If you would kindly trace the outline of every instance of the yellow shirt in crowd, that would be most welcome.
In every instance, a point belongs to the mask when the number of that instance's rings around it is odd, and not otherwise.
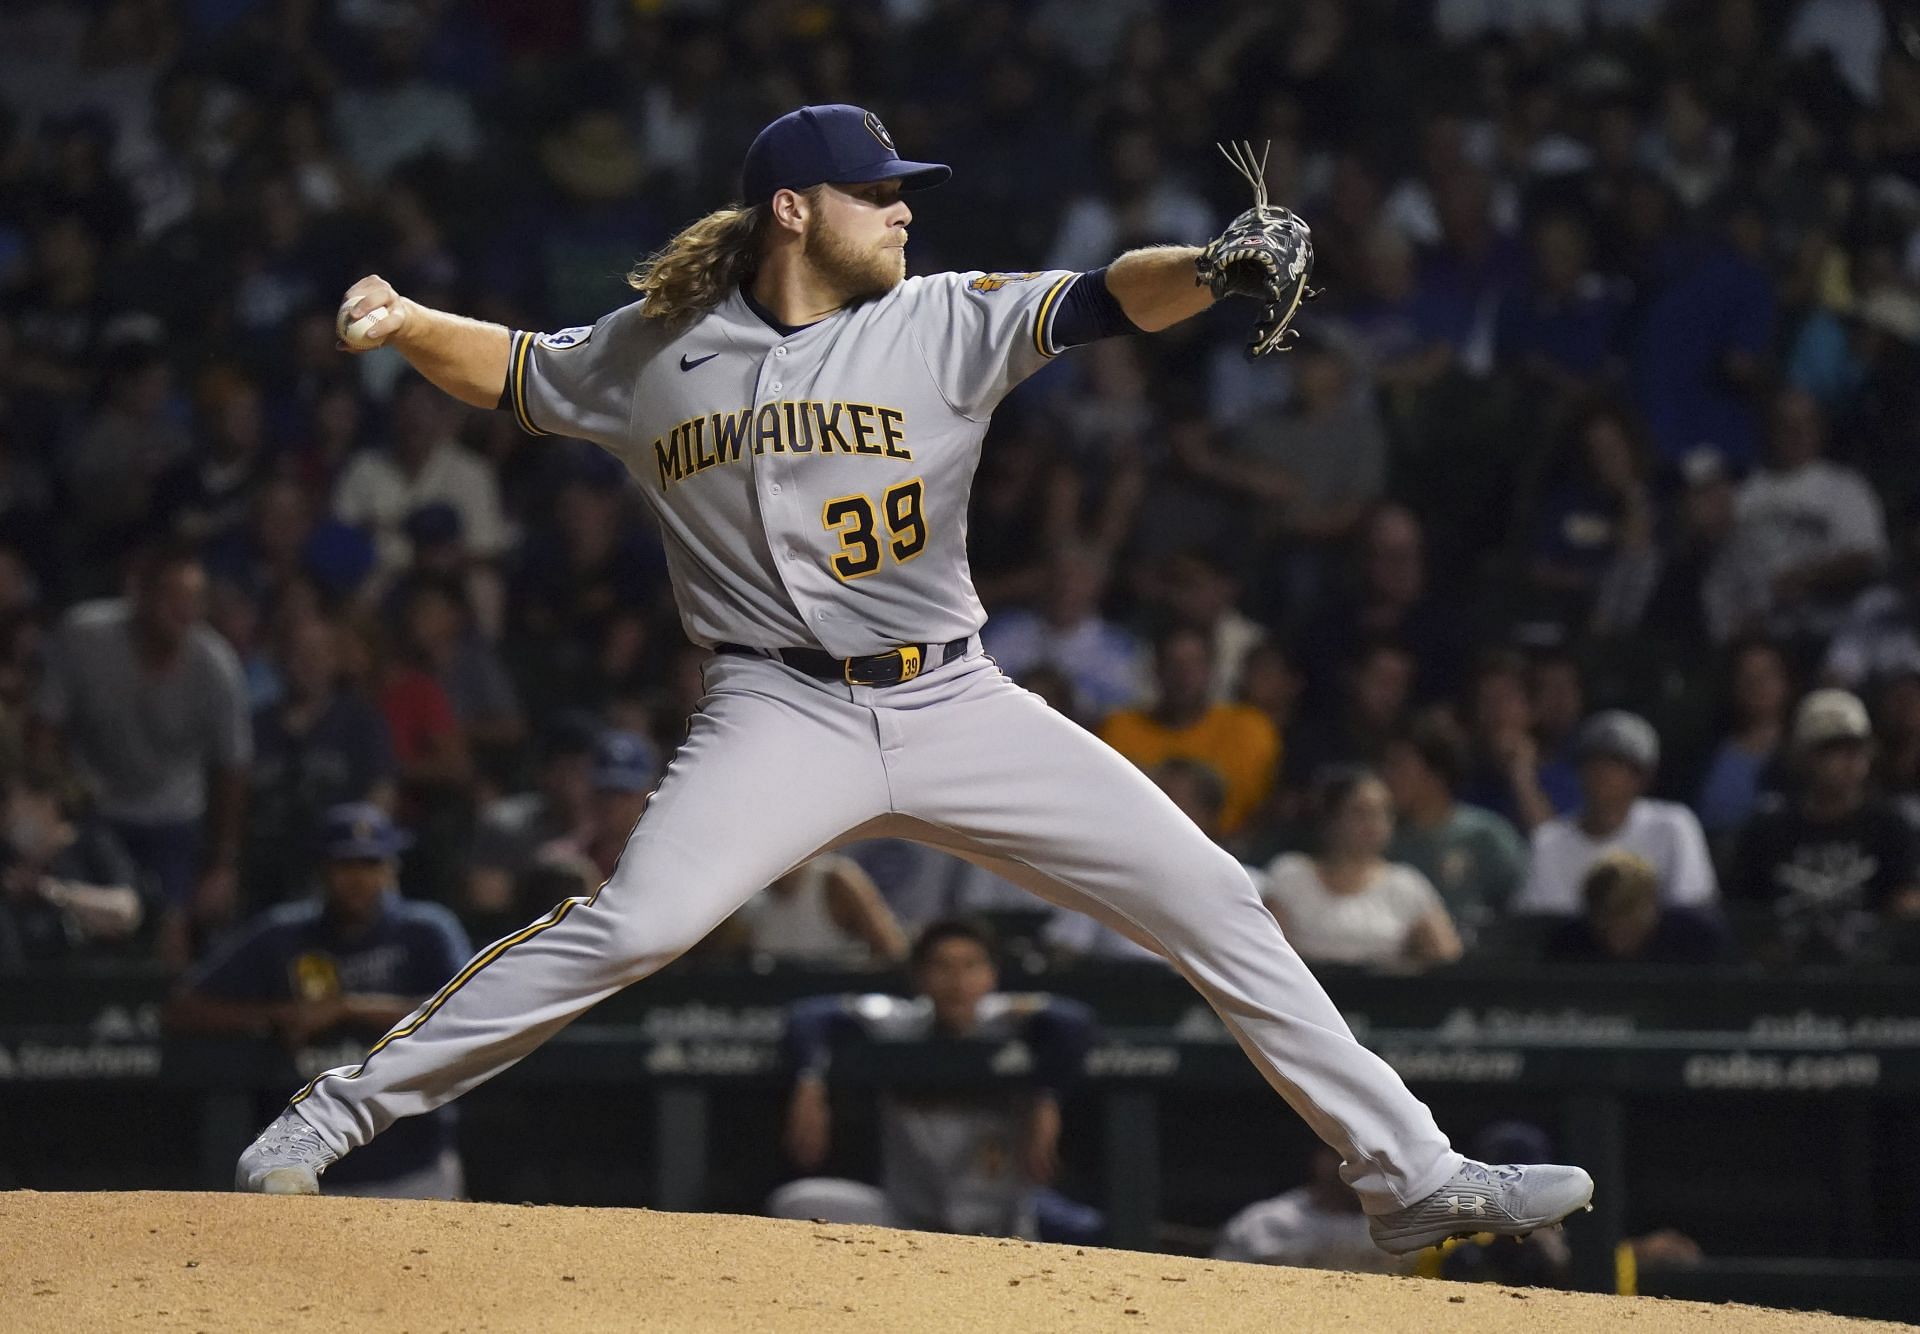
[[[1167,727],[1142,710],[1123,710],[1110,716],[1100,729],[1101,738],[1138,767],[1149,770],[1171,757],[1198,760],[1215,768],[1225,780],[1226,798],[1219,833],[1233,834],[1267,797],[1273,785],[1281,754],[1281,740],[1269,717],[1254,707],[1241,704],[1215,704],[1194,724],[1177,729]]]

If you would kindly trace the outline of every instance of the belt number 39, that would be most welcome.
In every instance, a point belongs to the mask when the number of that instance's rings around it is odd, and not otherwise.
[[[829,565],[836,577],[844,581],[868,576],[881,568],[884,546],[898,563],[905,563],[922,553],[928,541],[928,529],[923,507],[923,481],[918,477],[889,487],[880,497],[879,516],[870,497],[856,494],[827,500],[822,510],[823,526],[840,538],[840,550],[830,558]],[[884,544],[877,530],[876,517],[883,517],[888,536]]]

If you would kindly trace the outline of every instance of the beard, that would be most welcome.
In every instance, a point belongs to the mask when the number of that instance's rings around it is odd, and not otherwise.
[[[807,232],[804,254],[817,273],[836,290],[844,302],[851,303],[885,294],[901,282],[905,275],[904,247],[857,247],[840,234],[824,227],[814,227]]]

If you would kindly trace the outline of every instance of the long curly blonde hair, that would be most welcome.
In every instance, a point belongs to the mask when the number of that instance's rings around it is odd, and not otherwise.
[[[681,230],[663,247],[636,265],[628,275],[629,285],[644,295],[643,316],[669,322],[681,321],[712,309],[738,286],[752,278],[757,271],[764,241],[774,218],[770,202],[750,206],[735,204],[713,211]],[[812,203],[821,186],[798,192]]]

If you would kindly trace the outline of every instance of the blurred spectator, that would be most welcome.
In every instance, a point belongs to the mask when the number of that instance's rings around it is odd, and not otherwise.
[[[1107,263],[1115,255],[1132,246],[1156,243],[1206,244],[1217,228],[1210,207],[1163,163],[1154,129],[1144,124],[1126,124],[1108,133],[1102,152],[1104,183],[1100,190],[1067,202],[1045,267],[1086,271]]]
[[[908,954],[908,941],[870,876],[851,858],[831,853],[817,856],[790,871],[749,900],[721,930],[729,939],[728,944],[755,958],[822,968],[838,966],[881,966],[903,962]]]
[[[1453,690],[1460,665],[1462,626],[1458,606],[1434,595],[1429,586],[1424,527],[1411,510],[1389,502],[1374,510],[1359,528],[1346,587],[1329,590],[1318,612],[1296,635],[1311,692],[1323,701],[1338,687],[1341,671],[1366,643],[1389,639],[1405,644],[1418,670],[1414,686],[1416,698],[1423,701],[1445,696]]]
[[[1161,634],[1155,647],[1156,703],[1151,709],[1125,710],[1110,715],[1100,729],[1101,738],[1140,768],[1150,769],[1175,756],[1209,763],[1226,781],[1226,800],[1219,824],[1222,835],[1232,835],[1261,803],[1273,785],[1280,759],[1280,739],[1266,716],[1248,705],[1212,702],[1210,687],[1214,672],[1210,638],[1194,628],[1176,627]]]
[[[1175,433],[1174,440],[1183,462],[1197,476],[1220,486],[1239,501],[1237,520],[1255,541],[1295,544],[1312,550],[1348,539],[1384,489],[1388,443],[1371,396],[1355,383],[1348,357],[1338,346],[1321,338],[1299,344],[1299,355],[1293,366],[1295,390],[1293,411],[1284,417],[1251,416],[1216,446],[1201,433]]]
[[[400,633],[408,656],[432,673],[445,693],[468,743],[480,754],[502,755],[519,745],[527,730],[515,687],[499,657],[475,625],[461,585],[443,577],[421,576],[404,585],[399,598]]]
[[[1745,824],[1763,795],[1778,785],[1777,757],[1784,739],[1788,711],[1795,691],[1786,657],[1777,645],[1764,639],[1750,639],[1737,645],[1730,651],[1725,695],[1726,713],[1724,735],[1717,741],[1692,804],[1710,840],[1723,840]]]
[[[1644,453],[1633,422],[1618,408],[1596,406],[1575,418],[1548,465],[1537,492],[1528,501],[1528,520],[1532,527],[1525,578],[1535,599],[1536,611],[1566,632],[1579,633],[1593,623],[1597,595],[1611,571],[1623,558],[1631,560],[1652,549],[1654,542],[1654,505]]]
[[[175,536],[209,549],[230,541],[246,522],[256,495],[266,480],[269,462],[265,455],[260,395],[257,386],[237,371],[221,367],[203,375],[198,394],[204,448],[160,477],[148,512]]]
[[[1873,951],[1879,917],[1920,917],[1920,850],[1915,833],[1888,803],[1870,791],[1873,739],[1868,713],[1856,695],[1825,688],[1806,695],[1796,710],[1789,740],[1796,784],[1792,799],[1761,811],[1742,833],[1730,877],[1730,895],[1741,902],[1769,906],[1777,922],[1775,944],[1791,960],[1857,959]]]
[[[459,513],[465,546],[476,557],[489,560],[503,553],[512,536],[502,511],[497,481],[487,465],[458,442],[454,426],[458,405],[423,379],[409,376],[398,389],[393,402],[390,452],[366,450],[353,457],[334,489],[334,513],[341,521],[363,527],[375,538],[382,570],[391,575],[407,567],[412,547],[405,534],[405,519],[418,507],[437,500],[449,504]]]
[[[1575,803],[1578,794],[1560,787],[1558,770],[1542,759],[1534,731],[1534,701],[1525,658],[1512,650],[1491,650],[1484,655],[1475,670],[1469,704],[1471,735],[1471,763],[1463,795],[1466,800],[1510,819],[1523,833],[1532,831]]]
[[[1069,545],[1054,552],[1044,598],[1038,610],[1015,608],[992,615],[984,631],[985,646],[1004,670],[1018,681],[1035,666],[1048,665],[1058,669],[1071,681],[1079,705],[1093,719],[1136,704],[1150,694],[1143,651],[1132,634],[1102,617],[1099,610],[1108,577],[1105,561],[1090,548]]]
[[[1723,189],[1730,175],[1734,145],[1731,128],[1717,123],[1700,87],[1688,78],[1669,79],[1661,95],[1661,115],[1642,150],[1643,159],[1689,213],[1701,209]]]
[[[1391,422],[1402,423],[1417,412],[1422,396],[1454,369],[1458,349],[1446,310],[1417,287],[1416,250],[1403,234],[1386,224],[1369,228],[1359,257],[1361,284],[1331,319],[1335,332],[1354,348],[1359,366],[1368,379],[1384,390]]]
[[[596,739],[591,781],[592,789],[591,818],[583,827],[548,842],[535,853],[535,865],[545,871],[567,873],[577,878],[578,888],[569,888],[569,893],[591,893],[609,879],[661,775],[659,755],[649,739],[632,732],[608,729]]]
[[[1733,636],[1740,612],[1728,597],[1733,591],[1712,578],[1734,538],[1736,490],[1724,459],[1714,450],[1702,448],[1689,452],[1678,465],[1683,487],[1662,544],[1647,549],[1621,548],[1599,589],[1592,628],[1597,637],[1623,636],[1636,630],[1677,657],[1694,655]]]
[[[1238,579],[1214,553],[1202,546],[1176,555],[1167,564],[1165,579],[1158,585],[1157,596],[1169,617],[1202,631],[1211,641],[1214,667],[1210,688],[1211,699],[1220,703],[1240,696],[1242,676],[1249,654],[1266,639],[1267,630],[1237,607]]]
[[[1820,673],[1828,683],[1857,690],[1871,678],[1920,671],[1920,527],[1909,526],[1898,542],[1899,558],[1890,578],[1870,586],[1851,602],[1827,645]]]
[[[1820,52],[1832,59],[1834,68],[1861,103],[1871,105],[1879,101],[1882,58],[1887,39],[1887,16],[1883,6],[1871,0],[1798,0],[1785,39],[1785,50],[1791,57]]]
[[[1765,252],[1766,218],[1751,199],[1731,201],[1722,209],[1722,231],[1649,250],[1652,287],[1643,309],[1634,348],[1633,383],[1636,403],[1647,423],[1658,458],[1671,464],[1702,443],[1715,447],[1735,468],[1745,468],[1756,458],[1759,430],[1756,394],[1774,330],[1775,302]]]
[[[1588,712],[1585,675],[1579,660],[1565,648],[1547,648],[1531,653],[1528,663],[1528,690],[1533,722],[1533,734],[1540,757],[1538,781],[1560,809],[1572,807],[1578,788],[1578,731]]]
[[[288,477],[267,478],[252,495],[243,526],[228,530],[222,541],[206,553],[210,577],[245,591],[269,607],[290,593],[291,586],[306,579],[305,551],[316,530],[313,500],[301,483]]]
[[[341,662],[338,625],[322,615],[284,615],[275,637],[275,659],[286,690],[279,701],[254,715],[255,750],[241,883],[246,901],[256,910],[305,893],[312,868],[318,864],[322,822],[328,810],[349,802],[372,802],[386,808],[395,802],[395,766],[387,723],[377,708],[347,677]]]
[[[1734,626],[1764,628],[1781,635],[1828,634],[1838,627],[1847,603],[1885,563],[1889,551],[1881,505],[1867,480],[1854,469],[1825,459],[1825,425],[1814,399],[1803,391],[1786,390],[1775,400],[1770,463],[1740,486],[1735,503],[1735,532],[1709,577],[1728,609],[1725,614]]]
[[[957,1091],[887,1090],[880,1097],[879,1186],[838,1178],[811,1177],[791,1182],[772,1193],[767,1206],[771,1216],[990,1236],[1033,1237],[1039,1233],[1038,1194],[1058,1174],[1062,1096],[1076,1077],[1094,1031],[1091,1012],[1078,1003],[1048,996],[1000,994],[991,937],[965,920],[932,923],[916,940],[910,962],[916,997],[826,997],[801,1002],[790,1009],[787,1040],[796,1074],[783,1140],[788,1154],[803,1171],[826,1163],[833,1141],[828,1082],[833,1044],[850,1039],[896,1042],[940,1038],[1023,1043],[1033,1057],[1032,1086],[1002,1085]]]
[[[392,650],[376,654],[378,666],[376,697],[390,731],[403,790],[416,800],[434,791],[465,789],[473,779],[469,741],[449,694],[437,671],[439,664],[428,654],[428,646],[407,634],[408,626],[401,626]]]
[[[1527,847],[1519,832],[1503,817],[1457,799],[1470,758],[1466,735],[1445,711],[1429,711],[1387,743],[1382,771],[1399,818],[1386,858],[1420,872],[1433,886],[1466,936],[1506,906],[1518,892],[1526,871]]]
[[[173,381],[171,367],[156,347],[137,341],[125,341],[107,349],[102,358],[103,399],[59,458],[73,507],[69,517],[83,537],[83,548],[108,561],[122,552],[144,522],[158,481],[190,456],[193,441],[173,413]]]
[[[1262,897],[1302,958],[1332,963],[1419,968],[1460,958],[1463,944],[1434,885],[1413,868],[1386,860],[1384,854],[1393,835],[1393,800],[1384,782],[1363,769],[1330,775],[1316,786],[1314,807],[1322,837],[1318,856],[1284,852],[1266,868]]]
[[[283,684],[263,639],[262,608],[253,595],[233,581],[215,576],[209,578],[206,599],[206,623],[233,651],[240,665],[250,710],[256,710],[276,702],[283,691]]]
[[[398,8],[382,11],[371,32],[363,80],[340,91],[334,103],[334,128],[344,153],[362,177],[376,183],[401,164],[432,152],[460,162],[476,157],[481,143],[472,105],[462,91],[443,82],[429,81],[420,70],[421,51],[427,37],[424,14]]]
[[[1629,851],[1615,850],[1599,856],[1588,871],[1581,888],[1584,915],[1555,927],[1544,948],[1550,961],[1569,963],[1638,963],[1676,965],[1712,963],[1724,955],[1727,943],[1724,929],[1713,916],[1688,909],[1661,906],[1659,876],[1652,865]]]
[[[0,784],[0,955],[0,967],[54,963],[84,957],[128,957],[152,906],[140,890],[138,873],[126,850],[105,824],[87,813],[66,810],[53,783],[21,774]]]
[[[370,1042],[409,1015],[465,963],[472,950],[457,921],[442,906],[403,898],[396,883],[397,857],[407,842],[379,806],[353,802],[326,813],[320,896],[269,910],[181,981],[164,1014],[173,1032],[271,1037],[293,1052],[329,1041]],[[453,1141],[454,1109],[447,1107],[398,1122],[365,1152],[328,1170],[328,1193],[399,1198],[456,1199],[464,1194],[463,1170]]]
[[[1692,811],[1677,803],[1648,798],[1644,795],[1659,765],[1659,737],[1647,720],[1621,710],[1596,713],[1581,730],[1579,741],[1581,804],[1576,812],[1547,821],[1534,831],[1527,879],[1513,910],[1523,913],[1572,915],[1580,910],[1580,897],[1588,870],[1603,854],[1619,848],[1637,855],[1656,869],[1661,904],[1669,907],[1710,908],[1719,895],[1703,832]]]
[[[550,844],[585,845],[591,835],[593,813],[594,757],[601,725],[592,716],[574,710],[557,716],[540,734],[534,790],[497,797],[480,811],[462,911],[481,916],[513,913],[525,875],[534,868],[540,849]]]
[[[1247,1206],[1225,1223],[1211,1253],[1218,1260],[1365,1273],[1394,1273],[1402,1269],[1405,1262],[1380,1250],[1373,1242],[1357,1195],[1339,1178],[1339,1157],[1330,1149],[1316,1146],[1310,1157],[1308,1183],[1275,1197]]]
[[[252,735],[244,679],[233,651],[204,623],[206,578],[197,556],[169,546],[148,552],[133,574],[130,598],[83,603],[65,614],[53,639],[34,707],[38,726],[34,747],[42,764],[51,764],[63,750],[97,794],[99,808],[139,865],[156,882],[164,903],[159,944],[163,959],[179,964],[186,960],[188,912],[204,925],[217,925],[233,913]]]
[[[1878,683],[1873,712],[1877,742],[1876,769],[1877,786],[1895,805],[1910,826],[1920,832],[1920,670],[1892,672]]]
[[[39,462],[27,456],[13,437],[12,428],[4,413],[0,413],[0,532],[6,533],[8,559],[21,563],[23,572],[52,588],[60,564],[52,477]]]
[[[1161,425],[1159,407],[1150,395],[1137,341],[1108,338],[1087,349],[1079,382],[1070,384],[1051,405],[1050,415],[1056,422],[1057,443],[1048,451],[1058,464],[1047,475],[1046,535],[1056,544],[1081,541],[1108,560],[1120,549],[1140,514],[1154,442],[1168,431]]]
[[[413,549],[413,563],[409,572],[414,578],[435,581],[459,594],[476,635],[490,645],[500,640],[505,618],[505,585],[493,565],[474,559],[466,549],[459,512],[448,503],[435,500],[410,512],[402,528]]]
[[[1240,700],[1264,713],[1282,742],[1283,755],[1287,750],[1304,684],[1299,667],[1287,648],[1276,640],[1264,640],[1249,649],[1242,665],[1239,692]]]
[[[1380,764],[1388,739],[1401,727],[1411,706],[1418,665],[1404,645],[1385,639],[1360,646],[1353,660],[1345,666],[1337,705],[1306,714],[1295,728],[1286,766],[1287,783],[1296,790],[1310,787],[1327,770],[1344,766]]]
[[[40,670],[44,632],[41,588],[15,549],[0,543],[0,774],[24,767],[27,750],[30,704]]]
[[[513,609],[508,624],[519,643],[515,662],[521,681],[540,680],[551,697],[581,707],[602,706],[617,689],[628,684],[646,649],[645,611],[664,586],[664,568],[657,537],[632,520],[624,507],[625,469],[608,455],[596,450],[571,466],[554,504],[553,523],[535,528],[523,545],[509,586]]]
[[[1038,413],[1019,415],[1008,409],[995,417],[969,499],[968,530],[969,561],[977,593],[990,613],[999,614],[1005,606],[1039,604],[1048,588],[1051,499],[1046,479],[1057,463],[1048,457],[1047,442],[1050,430]]]
[[[1608,369],[1622,312],[1602,278],[1590,269],[1591,241],[1588,224],[1579,216],[1565,211],[1543,214],[1530,229],[1532,263],[1529,281],[1502,297],[1495,325],[1496,352],[1500,360],[1549,393],[1574,394],[1590,390]]]

